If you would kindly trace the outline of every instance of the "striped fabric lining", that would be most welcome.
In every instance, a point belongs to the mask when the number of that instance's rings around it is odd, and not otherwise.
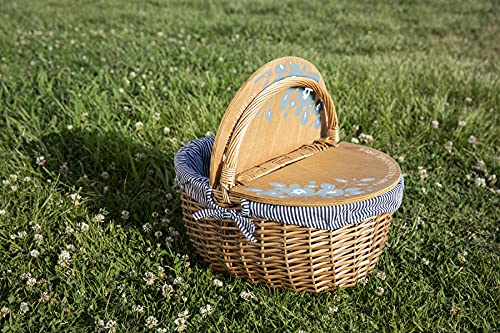
[[[182,147],[175,156],[174,161],[177,181],[181,189],[193,199],[208,208],[192,215],[196,220],[208,217],[233,220],[240,229],[245,237],[251,241],[257,242],[253,235],[255,227],[249,218],[258,218],[271,220],[287,224],[292,224],[307,227],[328,230],[335,230],[347,225],[360,222],[383,213],[393,213],[400,207],[403,197],[404,181],[402,177],[399,183],[391,190],[380,196],[359,202],[335,206],[302,207],[273,205],[241,199],[242,211],[224,209],[216,204],[212,197],[212,189],[209,184],[209,168],[212,148],[215,137],[212,136],[189,142],[186,146]]]

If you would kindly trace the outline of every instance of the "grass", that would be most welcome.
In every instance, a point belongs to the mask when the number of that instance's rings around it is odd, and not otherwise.
[[[4,180],[0,193],[0,309],[5,307],[0,318],[0,332],[110,332],[175,331],[178,314],[187,309],[186,332],[291,332],[382,331],[403,332],[498,331],[500,294],[499,225],[499,191],[493,175],[499,173],[499,93],[500,11],[493,1],[424,1],[413,3],[337,1],[328,5],[318,1],[142,1],[0,1],[0,179]],[[195,254],[183,230],[178,195],[174,186],[173,154],[186,142],[215,132],[224,111],[237,89],[253,71],[271,59],[291,54],[308,59],[320,69],[337,106],[344,141],[365,132],[375,138],[369,145],[398,157],[406,178],[405,198],[391,228],[388,247],[377,267],[383,279],[373,274],[366,285],[318,295],[254,286],[208,269]],[[175,292],[170,298],[162,296],[162,285],[174,285]],[[209,303],[214,312],[204,318],[198,310]],[[157,279],[148,286],[145,273],[152,271]],[[145,326],[150,315],[158,320],[153,329]],[[247,301],[240,296],[245,290],[256,297]],[[432,128],[431,121],[439,120],[439,128]],[[217,288],[212,280],[219,279],[223,285]]]

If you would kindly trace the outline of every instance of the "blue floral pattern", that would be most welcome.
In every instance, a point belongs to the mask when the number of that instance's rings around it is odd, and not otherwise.
[[[373,188],[370,184],[376,179],[374,178],[365,178],[359,179],[353,178],[349,180],[341,178],[335,178],[333,181],[337,184],[329,183],[324,183],[317,185],[315,181],[310,181],[306,186],[301,186],[298,184],[292,184],[288,186],[282,183],[274,182],[268,184],[274,188],[266,190],[256,188],[246,188],[247,191],[262,195],[279,198],[302,197],[319,196],[327,198],[332,198],[341,196],[346,197],[372,192]]]

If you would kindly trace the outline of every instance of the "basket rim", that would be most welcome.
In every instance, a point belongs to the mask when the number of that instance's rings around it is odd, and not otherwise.
[[[174,159],[177,182],[181,189],[197,202],[208,208],[197,216],[198,219],[206,217],[222,217],[233,220],[247,238],[252,239],[253,232],[256,228],[248,218],[267,219],[287,224],[307,226],[325,230],[335,230],[349,224],[357,223],[371,216],[375,216],[382,213],[394,213],[402,203],[404,184],[403,176],[397,186],[380,196],[363,201],[337,206],[313,206],[305,207],[274,205],[260,202],[256,202],[241,198],[241,209],[230,209],[219,206],[213,198],[213,190],[210,186],[207,172],[209,167],[208,163],[214,140],[213,136],[191,141],[177,152]]]

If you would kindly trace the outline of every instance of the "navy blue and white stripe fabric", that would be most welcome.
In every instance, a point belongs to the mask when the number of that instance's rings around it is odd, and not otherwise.
[[[190,142],[179,150],[174,159],[177,181],[182,190],[193,199],[208,208],[197,212],[192,216],[197,220],[202,218],[211,217],[217,219],[229,219],[234,221],[245,237],[251,241],[257,242],[253,235],[255,228],[249,217],[266,219],[284,223],[326,230],[336,230],[346,225],[360,222],[383,213],[391,213],[397,210],[401,204],[403,196],[404,182],[403,177],[393,189],[380,196],[355,203],[333,206],[302,207],[273,205],[241,199],[242,211],[224,209],[217,205],[212,198],[212,189],[209,184],[209,172],[211,153],[215,137],[212,136]]]

